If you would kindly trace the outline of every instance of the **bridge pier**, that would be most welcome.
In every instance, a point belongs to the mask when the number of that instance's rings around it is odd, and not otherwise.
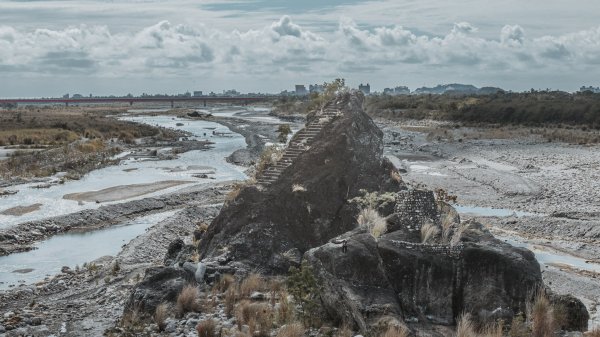
[[[133,105],[133,101],[131,101],[129,103],[131,107]]]
[[[174,108],[174,100],[169,101],[171,102],[171,108]]]
[[[68,107],[69,105],[69,103],[67,102],[65,102],[65,106]]]
[[[206,107],[207,105],[207,101],[205,100],[203,100],[203,106]]]

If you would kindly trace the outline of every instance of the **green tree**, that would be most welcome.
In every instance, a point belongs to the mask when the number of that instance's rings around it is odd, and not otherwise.
[[[313,325],[316,320],[320,308],[319,303],[319,288],[312,269],[306,262],[303,262],[300,268],[291,267],[289,271],[289,275],[286,282],[288,291],[293,297],[295,302],[299,307],[299,314],[305,325]]]

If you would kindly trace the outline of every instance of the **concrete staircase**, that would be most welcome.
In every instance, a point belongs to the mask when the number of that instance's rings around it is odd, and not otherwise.
[[[309,149],[314,138],[320,133],[324,126],[330,123],[337,116],[341,114],[339,110],[331,108],[327,108],[317,113],[313,121],[308,124],[301,130],[296,133],[284,151],[282,157],[273,165],[268,166],[257,179],[257,183],[263,186],[267,186],[276,181],[277,181],[283,171],[293,163],[298,156]]]

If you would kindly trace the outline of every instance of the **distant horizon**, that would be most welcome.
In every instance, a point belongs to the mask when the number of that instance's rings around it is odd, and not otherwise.
[[[195,91],[202,91],[204,96],[208,96],[211,92],[217,95],[224,95],[224,91],[231,90],[237,90],[237,88],[232,87],[226,89],[205,91],[200,89],[188,90],[181,92],[145,92],[135,93],[131,91],[120,93],[87,93],[76,91],[76,90],[55,95],[25,96],[3,96],[0,91],[0,99],[29,99],[52,98],[61,98],[68,93],[71,99],[73,95],[81,95],[85,98],[91,94],[94,97],[125,97],[130,94],[134,97],[142,97],[144,94],[149,96],[164,95],[172,96],[183,95],[187,92],[191,94]],[[496,88],[501,89],[506,92],[515,93],[524,93],[528,92],[532,89],[536,91],[559,91],[572,94],[580,91],[581,87],[587,87],[591,86],[595,88],[600,87],[596,85],[582,85],[575,90],[570,91],[552,88],[531,88],[519,91],[507,89],[499,86],[490,85],[480,86],[469,83],[450,82],[448,83],[440,83],[432,85],[426,85],[413,88],[406,86],[410,90],[410,94],[415,94],[416,89],[427,88],[434,88],[438,86],[454,85],[472,85],[479,89],[484,88]],[[305,85],[308,91],[309,85],[322,84],[325,82],[320,83],[296,83],[288,88],[272,92],[262,92],[257,90],[245,92],[238,90],[241,95],[257,94],[262,95],[278,95],[285,91],[294,92],[294,85]],[[401,87],[406,85],[400,84],[393,86],[377,88],[371,82],[365,81],[359,84],[369,84],[371,87],[371,94],[382,94],[385,88],[390,88]],[[356,86],[348,86],[349,88],[358,90],[358,83]]]
[[[600,6],[597,0],[579,0],[576,5],[556,0],[506,1],[481,4],[474,0],[443,1],[439,0],[402,1],[388,0],[361,1],[357,0],[308,1],[276,0],[193,0],[147,1],[125,0],[117,3],[106,0],[0,0],[0,97],[28,97],[55,96],[70,92],[104,95],[117,94],[130,91],[134,94],[162,92],[183,92],[187,90],[220,91],[234,88],[243,92],[257,91],[275,93],[299,83],[321,83],[342,76],[352,88],[369,81],[375,90],[401,85],[415,88],[443,83],[470,83],[478,87],[493,86],[517,92],[550,88],[570,92],[576,91],[582,86],[600,86],[600,23],[597,18]]]

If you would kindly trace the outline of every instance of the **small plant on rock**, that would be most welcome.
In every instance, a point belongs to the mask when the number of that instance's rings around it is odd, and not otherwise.
[[[292,133],[292,131],[289,124],[280,124],[277,130],[278,134],[279,132],[278,139],[280,143],[285,143],[287,142],[287,138],[290,133]]]
[[[386,219],[381,216],[375,209],[371,208],[367,208],[360,211],[357,220],[360,227],[368,230],[369,232],[376,240],[383,234],[387,231],[387,223]]]
[[[305,192],[306,190],[307,189],[303,186],[299,184],[293,184],[292,187],[292,192]]]
[[[426,243],[430,241],[432,239],[439,234],[440,230],[437,226],[431,223],[425,223],[421,228],[421,241],[422,243]]]

